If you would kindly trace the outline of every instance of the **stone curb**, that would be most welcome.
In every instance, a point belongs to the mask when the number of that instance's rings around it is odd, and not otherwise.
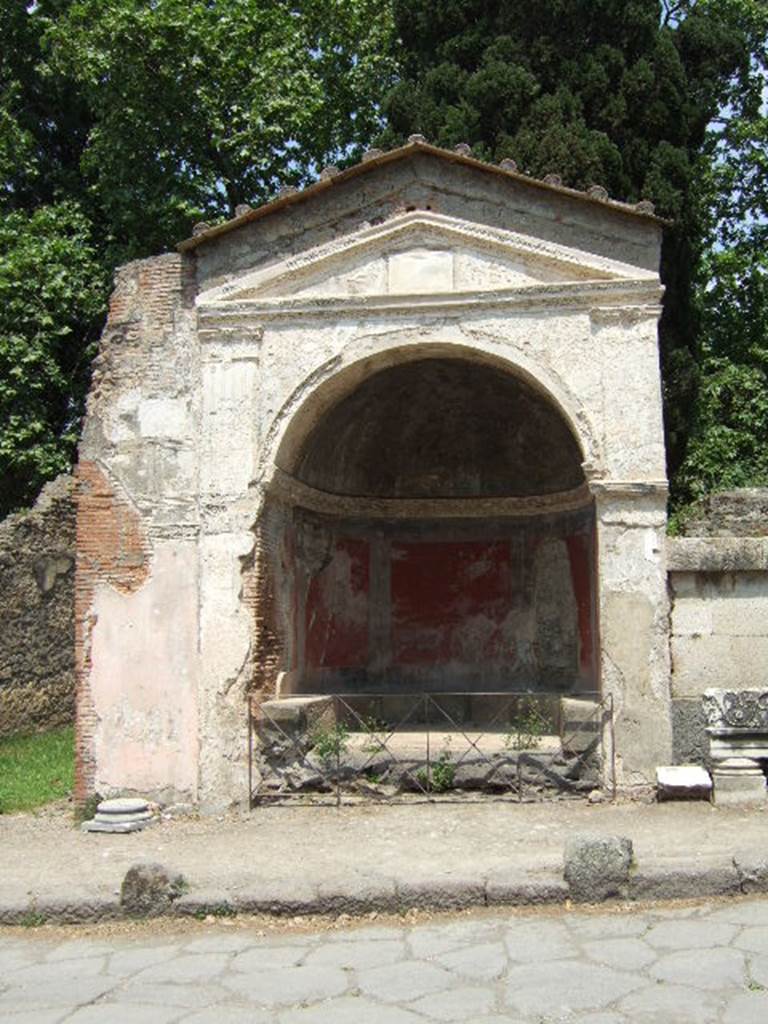
[[[376,884],[321,886],[315,891],[297,884],[251,895],[201,890],[185,894],[161,913],[165,917],[230,917],[242,914],[263,914],[278,917],[336,915],[363,916],[372,912],[397,913],[411,909],[456,910],[485,907],[557,905],[573,899],[568,885],[555,875],[533,881],[525,876],[498,873],[481,880],[452,878],[424,880],[398,884],[391,880],[377,879]],[[734,857],[730,866],[686,867],[662,866],[633,870],[624,902],[701,898],[768,893],[768,860]],[[24,903],[0,905],[0,925],[32,927],[45,923],[78,924],[131,919],[116,898],[68,900],[37,898]],[[616,903],[615,898],[601,902]]]

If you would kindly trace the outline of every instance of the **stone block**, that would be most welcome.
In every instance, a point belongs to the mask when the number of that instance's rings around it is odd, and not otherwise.
[[[118,815],[135,814],[140,814],[148,811],[148,802],[140,798],[113,798],[99,802],[97,809],[97,814],[114,814]]]
[[[707,768],[710,766],[710,743],[706,728],[706,720],[701,698],[692,698],[672,699],[671,712],[673,736],[673,760],[675,764],[697,764]]]
[[[152,819],[144,820],[116,821],[106,821],[93,819],[85,822],[81,825],[81,831],[86,832],[100,832],[114,834],[118,834],[129,833],[141,830],[152,823]]]
[[[182,875],[173,873],[162,865],[155,863],[139,863],[128,869],[121,886],[120,902],[125,912],[132,916],[153,916],[165,912],[171,904],[183,894],[187,886]]]
[[[560,732],[563,751],[571,754],[582,755],[593,752],[599,745],[601,737],[601,715],[599,706],[595,701],[573,698],[562,698],[560,704]]]
[[[566,843],[564,857],[564,877],[569,886],[572,898],[581,902],[598,902],[611,897],[621,897],[626,895],[633,856],[633,843],[628,837],[605,835],[579,834],[570,838]]]
[[[694,765],[659,766],[656,773],[657,793],[659,801],[668,800],[710,800],[712,791],[712,782],[708,772],[702,767]]]
[[[261,707],[263,726],[267,732],[284,733],[291,737],[319,728],[332,728],[335,723],[334,703],[332,698],[327,696],[295,696],[262,702]]]
[[[747,758],[729,758],[717,765],[713,771],[714,791],[714,801],[717,806],[736,805],[765,804],[767,795],[765,775],[755,761]]]

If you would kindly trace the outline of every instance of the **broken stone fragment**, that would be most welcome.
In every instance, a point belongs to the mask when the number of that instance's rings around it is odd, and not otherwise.
[[[611,897],[620,897],[626,894],[633,857],[633,842],[627,837],[607,835],[578,834],[570,838],[566,843],[564,857],[564,877],[569,886],[573,899],[582,902],[598,902]]]
[[[157,863],[139,863],[129,868],[122,882],[120,896],[120,903],[126,913],[132,916],[146,917],[164,913],[170,905],[186,891],[187,886],[184,877]]]

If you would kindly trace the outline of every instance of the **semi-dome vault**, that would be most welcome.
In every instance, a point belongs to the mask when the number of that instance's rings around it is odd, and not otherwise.
[[[218,806],[247,800],[245,697],[250,694],[472,691],[612,694],[616,710],[616,751],[624,783],[642,782],[669,753],[664,549],[665,479],[657,342],[660,222],[646,211],[547,184],[418,142],[374,158],[219,226],[201,229],[174,254],[126,266],[119,273],[94,378],[80,455],[78,611],[79,793],[135,790]]]

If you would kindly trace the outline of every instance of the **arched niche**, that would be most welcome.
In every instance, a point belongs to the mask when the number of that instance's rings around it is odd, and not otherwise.
[[[516,374],[486,362],[440,354],[375,368],[352,385],[318,397],[314,416],[301,415],[282,441],[265,513],[270,539],[264,548],[272,577],[273,629],[280,639],[282,693],[537,691],[549,693],[587,692],[597,689],[594,507],[584,476],[581,449],[561,411],[543,391]]]

